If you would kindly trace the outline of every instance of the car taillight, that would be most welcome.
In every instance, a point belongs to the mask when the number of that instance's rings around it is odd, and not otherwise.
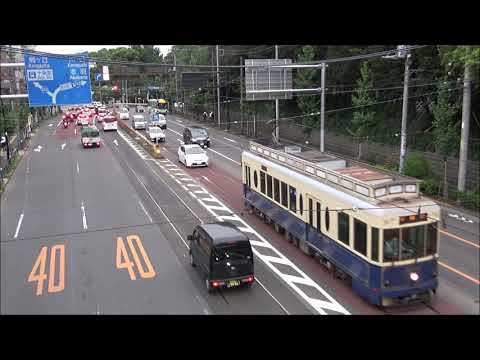
[[[246,278],[241,280],[244,282],[249,283],[254,281],[254,276],[249,276]]]
[[[220,286],[220,282],[214,281],[213,283],[212,281],[212,286],[215,287],[219,287]]]

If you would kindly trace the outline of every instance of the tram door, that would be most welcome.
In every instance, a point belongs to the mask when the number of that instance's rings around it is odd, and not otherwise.
[[[319,233],[321,233],[321,220],[323,216],[322,209],[321,201],[309,195],[307,195],[308,211],[309,212],[308,217],[308,221],[309,225]]]

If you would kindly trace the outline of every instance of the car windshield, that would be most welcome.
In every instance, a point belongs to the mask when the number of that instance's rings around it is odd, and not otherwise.
[[[149,132],[155,134],[162,133],[162,130],[160,128],[156,127],[150,127],[149,130]]]
[[[250,259],[252,258],[252,253],[251,249],[247,244],[242,243],[231,245],[219,247],[215,248],[215,260],[218,261],[239,260]]]
[[[88,137],[92,138],[99,137],[99,131],[95,129],[85,129],[82,133],[82,137]]]
[[[199,136],[207,136],[207,131],[205,129],[197,128],[191,128],[192,136],[196,137]]]
[[[190,148],[186,148],[186,154],[201,154],[205,153],[205,151],[199,147],[192,147]]]

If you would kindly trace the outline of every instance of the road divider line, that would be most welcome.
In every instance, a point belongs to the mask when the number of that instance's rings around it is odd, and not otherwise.
[[[78,159],[76,163],[77,174],[79,174],[79,166]]]
[[[237,141],[235,141],[235,140],[224,137],[222,137],[228,141],[235,143],[237,143]]]
[[[74,135],[78,134],[77,133],[77,129],[75,127],[74,131]]]
[[[138,201],[142,209],[148,218],[151,223],[153,223],[153,220],[152,219],[146,210],[142,202],[140,200]]]
[[[86,217],[86,214],[84,204],[82,200],[81,210],[82,212],[82,217],[83,227],[86,231],[88,229]]]
[[[448,232],[444,230],[440,229],[439,231],[444,234],[457,240],[461,241],[470,245],[477,248],[480,248],[480,246],[472,242],[466,240],[462,238]]]
[[[474,278],[452,267],[440,261],[438,261],[438,264],[453,272],[478,285],[480,285],[480,280]]]
[[[233,162],[238,165],[241,165],[241,163],[230,158],[210,148],[207,149],[229,160]]]
[[[23,220],[24,214],[25,213],[21,213],[21,215],[20,215],[16,230],[14,235],[14,239],[16,239],[18,236],[19,231]]]

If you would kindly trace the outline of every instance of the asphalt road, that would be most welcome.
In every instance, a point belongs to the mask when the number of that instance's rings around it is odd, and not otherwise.
[[[462,313],[475,314],[480,314],[479,293],[480,265],[479,232],[479,218],[458,210],[441,205],[442,222],[439,246],[440,262],[440,283],[438,295],[439,301],[451,304],[460,309]],[[242,136],[238,136],[211,126],[207,123],[196,122],[182,117],[168,114],[167,148],[175,155],[185,124],[199,124],[208,128],[212,141],[212,148],[207,150],[212,163],[210,174],[213,178],[218,172],[223,174],[217,180],[212,182],[204,181],[205,185],[221,194],[222,181],[236,181],[238,186],[241,187],[241,173],[239,166],[242,151],[248,148],[249,139]]]
[[[78,132],[71,126],[66,130],[57,126],[58,120],[42,125],[1,200],[1,314],[314,314],[318,312],[310,298],[300,295],[282,275],[257,258],[255,262],[256,283],[249,289],[222,290],[208,295],[200,275],[189,265],[187,236],[197,223],[215,220],[214,212],[191,191],[200,188],[215,197],[233,211],[260,236],[264,238],[325,292],[347,312],[353,314],[384,314],[380,310],[365,303],[348,286],[332,276],[312,258],[306,256],[257,218],[244,212],[241,189],[240,154],[247,147],[248,139],[210,128],[214,146],[208,151],[211,160],[208,168],[186,169],[178,163],[176,154],[186,120],[168,114],[167,140],[164,153],[167,160],[153,160],[124,132],[101,132],[102,146],[97,149],[82,149]],[[434,302],[434,308],[414,307],[393,313],[424,314],[443,313],[447,314],[478,313],[478,304],[471,301],[478,293],[478,286],[461,275],[446,268],[441,268],[440,292]],[[466,242],[478,240],[467,238],[457,227],[468,233],[470,224],[449,216],[446,222],[449,235],[442,234],[440,249],[442,262],[478,279],[478,249]],[[464,241],[456,240],[450,235],[461,237]],[[339,312],[327,310],[327,314]]]

